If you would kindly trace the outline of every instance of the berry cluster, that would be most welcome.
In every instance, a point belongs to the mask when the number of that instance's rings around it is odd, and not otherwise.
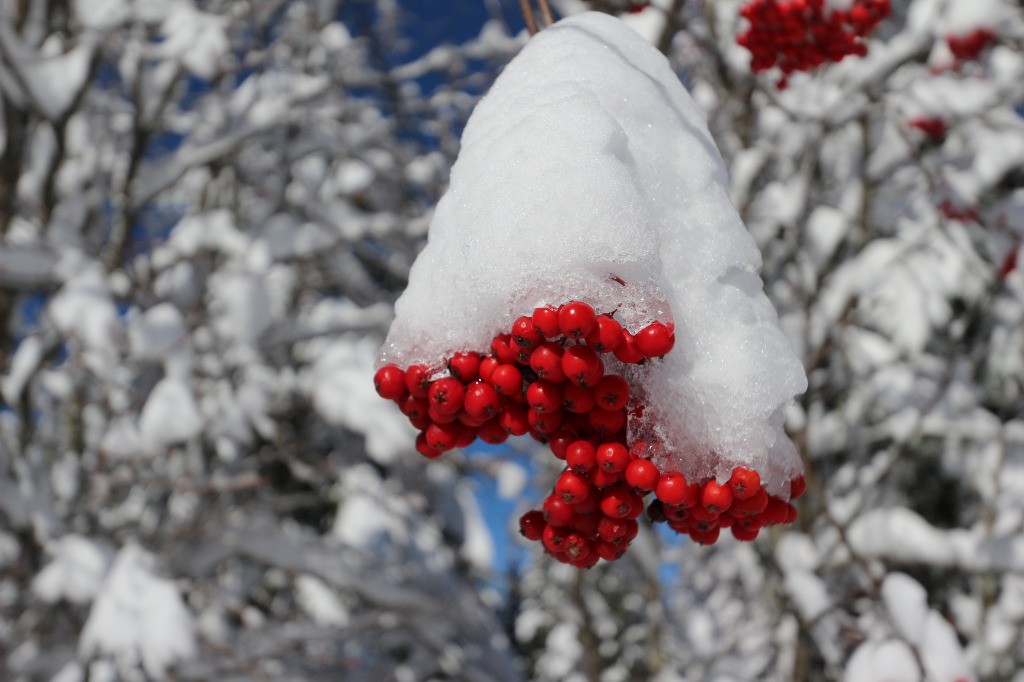
[[[855,0],[848,11],[831,10],[825,6],[825,0],[752,0],[741,8],[741,16],[750,23],[749,28],[737,37],[737,43],[752,52],[751,68],[756,73],[776,67],[783,73],[776,84],[781,88],[786,86],[788,74],[798,71],[808,71],[830,62],[837,62],[849,55],[864,56],[867,50],[863,38],[891,13],[891,0]]]
[[[988,45],[993,42],[997,34],[989,28],[979,28],[963,36],[954,35],[947,35],[946,40],[951,52],[958,63],[976,60]]]
[[[946,122],[942,118],[935,116],[918,116],[910,119],[907,123],[909,128],[919,130],[932,141],[940,141],[945,138],[947,130]]]
[[[964,222],[977,222],[981,219],[977,208],[973,206],[962,206],[949,199],[944,199],[938,203],[938,209],[943,216],[950,220],[954,220]]]
[[[618,560],[638,531],[637,518],[644,514],[645,496],[655,493],[647,513],[653,521],[668,521],[671,528],[707,545],[715,542],[721,527],[731,527],[736,538],[752,540],[762,526],[793,521],[796,508],[766,494],[757,473],[737,467],[726,486],[712,480],[690,483],[678,472],[662,471],[651,457],[659,451],[658,444],[627,439],[629,420],[641,418],[645,406],[639,387],[633,386],[620,373],[626,366],[651,362],[670,352],[675,344],[674,325],[655,321],[633,334],[608,314],[597,314],[589,304],[577,300],[558,307],[541,307],[515,321],[510,331],[494,337],[489,355],[467,350],[452,355],[441,372],[416,364],[405,369],[390,364],[378,370],[374,381],[378,394],[395,402],[418,430],[416,450],[432,460],[454,447],[465,447],[478,438],[495,445],[512,436],[527,435],[547,445],[566,466],[540,509],[529,512],[519,520],[524,537],[542,542],[546,551],[559,560],[580,567],[592,567],[599,559]],[[796,478],[793,497],[803,491]]]

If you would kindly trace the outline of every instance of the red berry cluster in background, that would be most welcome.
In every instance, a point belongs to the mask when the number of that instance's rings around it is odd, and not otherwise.
[[[946,40],[953,55],[958,63],[975,60],[979,57],[982,52],[996,37],[996,33],[988,28],[979,28],[963,36],[947,35]]]
[[[947,130],[947,124],[941,117],[933,116],[920,116],[909,119],[907,123],[909,128],[921,131],[926,136],[933,141],[940,141],[945,138]]]
[[[864,56],[867,50],[863,38],[891,13],[891,0],[855,0],[848,11],[831,10],[825,6],[825,0],[753,0],[742,7],[740,15],[750,23],[749,28],[737,37],[737,43],[752,52],[751,68],[756,73],[777,67],[782,73],[777,86],[785,87],[788,75],[797,71],[808,71],[830,62],[837,62],[849,55]]]
[[[609,314],[599,314],[588,304],[576,300],[559,307],[541,307],[515,321],[509,332],[495,336],[488,355],[466,350],[448,358],[446,370],[436,371],[418,364],[404,369],[390,364],[375,373],[376,392],[395,402],[418,430],[416,450],[431,460],[456,447],[466,447],[477,438],[496,445],[513,436],[527,435],[547,445],[566,466],[540,509],[529,512],[519,520],[524,537],[541,543],[555,559],[580,567],[591,567],[601,559],[612,561],[621,557],[638,531],[637,519],[644,513],[645,499],[653,493],[647,516],[706,545],[716,542],[720,528],[731,527],[736,538],[752,541],[762,526],[791,522],[796,516],[795,507],[766,493],[756,472],[738,467],[724,486],[710,480],[689,483],[679,472],[663,471],[648,457],[658,449],[641,440],[631,443],[627,437],[629,420],[640,417],[645,409],[641,395],[616,369],[652,361],[670,352],[675,344],[674,325],[655,321],[633,335]],[[793,481],[792,497],[802,494],[802,477]]]

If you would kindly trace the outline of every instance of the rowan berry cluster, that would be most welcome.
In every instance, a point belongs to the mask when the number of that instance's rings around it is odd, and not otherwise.
[[[808,71],[830,62],[837,62],[849,55],[864,56],[867,50],[863,38],[891,13],[891,0],[855,0],[848,10],[833,10],[826,6],[825,0],[752,0],[741,8],[741,16],[749,22],[749,28],[737,37],[737,43],[752,52],[751,68],[756,73],[777,67],[782,74],[777,83],[780,88],[786,86],[788,74],[798,71]]]
[[[589,304],[577,300],[558,307],[541,307],[515,321],[509,332],[494,336],[489,354],[467,351],[454,354],[439,372],[418,364],[404,369],[390,364],[377,371],[374,382],[380,396],[394,401],[417,429],[416,449],[431,460],[453,448],[467,446],[477,438],[496,445],[510,436],[528,435],[545,444],[566,466],[540,509],[528,512],[519,520],[523,536],[541,543],[554,558],[578,567],[591,567],[601,559],[612,561],[621,557],[638,531],[637,519],[644,513],[645,497],[655,494],[647,515],[707,545],[715,542],[721,527],[731,527],[736,538],[753,540],[760,527],[794,520],[795,507],[767,495],[756,472],[738,468],[724,487],[711,480],[689,484],[679,472],[663,472],[651,457],[658,449],[642,439],[629,443],[628,420],[640,418],[645,406],[638,387],[632,387],[620,372],[628,365],[652,362],[670,352],[675,344],[674,325],[656,321],[633,334],[608,314],[597,314]]]
[[[958,63],[975,60],[979,57],[984,50],[996,37],[996,33],[990,29],[982,27],[962,36],[948,35],[946,40],[951,52]]]
[[[911,129],[915,129],[920,131],[932,141],[940,141],[945,138],[947,130],[946,122],[942,118],[935,116],[920,116],[912,118],[908,121],[908,125]]]

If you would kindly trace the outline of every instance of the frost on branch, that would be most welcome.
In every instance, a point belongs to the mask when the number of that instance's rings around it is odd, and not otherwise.
[[[563,21],[539,34],[507,68],[469,120],[448,192],[437,207],[426,246],[414,266],[379,361],[402,368],[426,367],[426,378],[412,398],[426,399],[426,381],[442,379],[446,361],[462,351],[485,354],[493,348],[500,363],[522,366],[525,387],[539,378],[530,352],[547,340],[564,359],[595,342],[561,323],[548,332],[535,314],[530,321],[540,330],[533,341],[520,317],[578,300],[625,329],[624,340],[660,323],[676,338],[673,346],[632,357],[617,350],[603,359],[603,374],[624,376],[631,388],[626,430],[596,427],[598,440],[622,440],[637,458],[650,458],[662,473],[681,472],[689,482],[726,481],[737,466],[757,472],[766,491],[784,507],[802,464],[782,428],[782,408],[806,386],[802,367],[783,334],[758,276],[759,252],[728,197],[725,169],[700,111],[659,52],[617,20],[598,14],[585,14]],[[562,417],[544,421],[531,412],[529,428],[517,428],[495,412],[518,410],[520,383],[506,388],[486,374],[506,401],[462,424],[484,432],[484,418],[499,420],[509,433],[545,436],[558,430]],[[430,439],[426,402],[419,410],[403,406]],[[461,427],[452,427],[451,442],[473,440]],[[567,420],[569,436],[590,437]],[[570,377],[569,383],[589,390],[591,383]],[[533,413],[546,411],[526,395]],[[394,399],[407,399],[398,380]],[[575,417],[574,399],[561,403]],[[557,396],[546,412],[560,412]],[[451,385],[461,403],[463,389]],[[446,422],[432,415],[435,428]]]

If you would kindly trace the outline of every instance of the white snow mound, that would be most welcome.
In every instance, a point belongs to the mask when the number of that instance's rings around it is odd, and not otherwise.
[[[425,246],[412,269],[408,287],[396,304],[396,316],[378,363],[443,365],[444,358],[459,350],[488,351],[492,338],[539,305],[584,300],[601,312],[616,311],[616,318],[634,333],[654,319],[676,323],[676,347],[665,359],[635,370],[606,359],[607,371],[626,375],[643,386],[647,405],[642,424],[629,424],[632,434],[656,430],[671,452],[671,466],[689,477],[724,476],[737,464],[757,467],[770,494],[788,497],[788,482],[802,467],[782,427],[782,407],[807,387],[803,368],[782,331],[759,278],[760,254],[728,196],[726,170],[700,110],[657,49],[617,19],[598,13],[584,13],[559,22],[539,33],[507,67],[469,119],[448,190],[436,209]]]

